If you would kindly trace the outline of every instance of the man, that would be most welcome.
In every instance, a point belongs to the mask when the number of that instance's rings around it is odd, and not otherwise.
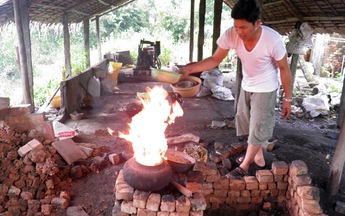
[[[282,109],[282,118],[288,118],[291,111],[291,76],[287,59],[285,46],[279,34],[271,28],[261,25],[260,14],[260,8],[255,0],[241,0],[233,6],[231,15],[234,20],[234,25],[221,35],[217,42],[218,47],[213,55],[195,64],[190,65],[180,69],[180,73],[187,75],[198,72],[211,69],[218,66],[228,53],[229,49],[235,49],[238,56],[241,59],[243,76],[242,85],[237,105],[237,112],[235,117],[235,121],[237,136],[241,136],[248,135],[248,147],[245,155],[239,166],[226,175],[229,178],[240,178],[247,174],[250,164],[253,163],[257,167],[261,168],[265,166],[265,161],[262,146],[268,143],[268,140],[272,137],[275,121],[274,117],[276,98],[276,91],[279,87],[278,71],[280,71],[281,82],[285,93],[285,98]]]

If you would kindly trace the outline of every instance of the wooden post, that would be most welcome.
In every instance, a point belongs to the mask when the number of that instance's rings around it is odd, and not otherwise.
[[[203,54],[204,36],[204,28],[205,22],[206,4],[206,0],[200,0],[199,7],[199,26],[198,43],[198,61],[201,61],[203,58]]]
[[[30,95],[32,103],[32,107],[31,112],[35,111],[34,110],[34,94],[33,89],[34,83],[33,74],[32,61],[31,46],[30,27],[30,21],[29,14],[28,9],[29,11],[29,2],[26,0],[25,1],[21,1],[23,10],[21,12],[22,20],[22,24],[24,39],[25,48],[26,54],[27,70],[29,82],[30,91]]]
[[[30,89],[30,85],[28,73],[27,55],[25,43],[25,36],[23,28],[23,22],[25,22],[24,18],[22,16],[22,11],[26,9],[23,8],[22,1],[20,0],[13,0],[13,2],[15,22],[17,30],[19,45],[19,56],[20,70],[20,74],[23,91],[23,99],[25,104],[31,104],[33,108],[33,101],[30,93],[32,92]]]
[[[84,38],[84,48],[86,63],[86,67],[89,67],[90,65],[90,42],[89,19],[85,19],[83,22]]]
[[[193,62],[193,56],[194,40],[194,18],[195,4],[195,0],[191,0],[191,4],[190,21],[190,36],[189,53],[189,61],[192,62]]]
[[[293,95],[293,93],[295,79],[297,68],[297,67],[299,56],[298,54],[292,54],[292,57],[290,65],[291,77],[291,91]]]
[[[103,59],[101,45],[100,27],[99,22],[99,16],[96,16],[96,31],[97,37],[98,47],[98,51],[99,61],[101,61]]]
[[[221,18],[222,12],[223,0],[214,0],[214,16],[213,33],[213,39],[212,52],[213,54],[216,50],[218,46],[217,45],[217,39],[218,39],[220,35],[221,25]]]
[[[236,116],[237,110],[237,105],[239,96],[241,89],[241,83],[243,78],[242,69],[242,64],[240,59],[238,58],[237,57],[237,62],[236,79],[236,90],[235,94],[234,109],[234,116]]]
[[[64,42],[64,46],[65,64],[66,74],[70,76],[72,75],[71,72],[71,64],[70,47],[70,37],[68,20],[68,16],[65,14],[63,17],[63,24]]]
[[[331,165],[329,179],[327,185],[327,193],[332,196],[336,195],[338,191],[341,180],[345,159],[345,122],[343,118],[342,122],[343,122],[341,127],[339,136],[337,144],[333,158]]]
[[[337,126],[339,127],[344,124],[345,108],[345,80],[343,77],[343,83],[341,97],[340,101],[340,105],[338,113]]]

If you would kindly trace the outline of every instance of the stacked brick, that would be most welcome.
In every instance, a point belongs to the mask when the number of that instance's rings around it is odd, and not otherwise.
[[[260,170],[256,172],[256,176],[246,176],[242,179],[232,179],[230,180],[221,175],[221,172],[214,161],[206,163],[201,162],[197,162],[193,168],[194,172],[197,171],[202,172],[204,176],[204,181],[201,185],[200,192],[204,195],[208,205],[206,206],[209,208],[215,209],[225,205],[238,212],[246,212],[262,210],[268,212],[274,207],[284,208],[286,205],[286,193],[288,186],[288,166],[285,162],[277,161],[272,163],[272,170]],[[194,192],[196,187],[194,183],[192,188],[186,183],[186,188]]]
[[[135,214],[140,215],[203,215],[203,210],[223,208],[227,208],[231,215],[237,215],[252,212],[260,212],[260,215],[272,215],[272,212],[278,212],[293,216],[309,216],[324,215],[319,203],[320,197],[320,193],[318,188],[311,185],[311,179],[306,164],[300,160],[294,161],[289,165],[283,161],[273,161],[270,170],[257,170],[254,176],[246,176],[242,179],[228,179],[224,176],[231,168],[230,156],[236,156],[244,151],[247,147],[238,143],[233,144],[226,146],[220,143],[214,143],[215,152],[209,152],[207,162],[197,161],[192,170],[186,173],[175,174],[175,178],[179,179],[187,189],[193,193],[193,198],[188,198],[182,195],[180,198],[175,199],[169,195],[163,195],[135,190],[124,181],[122,170],[120,172],[115,185],[114,191],[116,198],[115,205],[113,209],[113,216],[118,216]],[[195,199],[199,200],[197,203]]]
[[[291,163],[289,169],[289,176],[288,180],[289,184],[287,193],[286,198],[287,196],[287,206],[291,216],[307,216],[311,215],[315,216],[320,215],[324,215],[322,209],[319,204],[320,198],[320,193],[319,188],[312,186],[311,183],[312,183],[310,175],[308,174],[308,170],[307,166],[304,161],[296,160]]]
[[[55,138],[52,123],[46,120],[44,113],[31,113],[30,108],[31,110],[31,105],[19,105],[0,109],[0,120],[2,120],[12,127],[16,129],[17,132],[23,132],[28,131],[35,130],[37,134],[41,136],[45,139],[51,139]]]
[[[124,181],[123,174],[122,170],[120,170],[114,187],[115,201],[112,216],[127,216],[129,215],[146,216],[202,216],[207,206],[206,201],[202,193],[195,192],[192,197],[187,197],[183,195],[176,197],[170,194],[163,194],[151,192],[147,192],[135,189],[130,186]]]

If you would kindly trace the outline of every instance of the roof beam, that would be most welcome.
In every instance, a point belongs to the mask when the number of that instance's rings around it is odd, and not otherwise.
[[[338,16],[336,17],[303,17],[303,21],[345,21],[345,16]],[[299,21],[299,19],[295,17],[291,17],[293,18],[288,18],[281,20],[269,21],[265,22],[264,20],[264,24],[272,25],[273,24],[278,24],[288,22],[294,22]]]

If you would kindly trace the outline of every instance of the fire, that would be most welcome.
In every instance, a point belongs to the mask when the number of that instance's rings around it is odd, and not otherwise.
[[[183,115],[183,111],[179,103],[176,100],[171,106],[168,99],[168,92],[161,86],[155,86],[153,89],[147,87],[147,97],[139,97],[144,108],[138,114],[134,116],[129,124],[130,129],[128,134],[126,134],[119,132],[119,137],[124,138],[132,143],[132,145],[134,152],[134,157],[138,163],[148,166],[153,166],[162,163],[163,158],[168,147],[165,135],[165,131],[168,125],[174,123],[175,118]]]

